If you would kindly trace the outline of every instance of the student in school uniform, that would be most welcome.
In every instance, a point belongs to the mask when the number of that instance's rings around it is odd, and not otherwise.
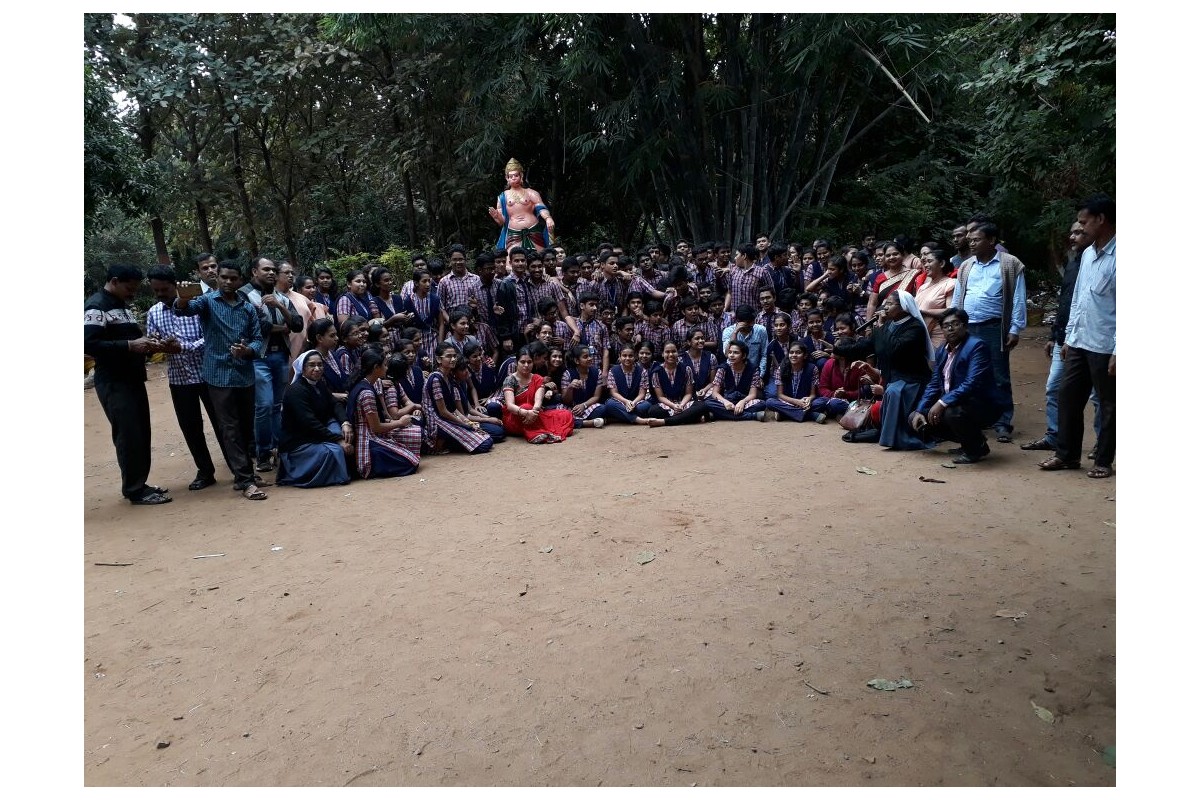
[[[579,329],[579,343],[590,348],[593,360],[599,368],[601,373],[606,375],[609,367],[609,332],[606,326],[598,317],[599,307],[601,298],[596,294],[589,291],[583,291],[578,298],[580,306]]]
[[[712,393],[705,401],[712,419],[738,421],[756,420],[764,422],[766,409],[762,398],[762,381],[758,371],[748,363],[749,346],[739,339],[731,339],[726,346],[726,363],[717,369],[712,386]]]
[[[792,331],[792,318],[788,314],[778,311],[768,323],[772,336],[767,348],[766,356],[767,362],[766,372],[767,382],[765,390],[765,399],[770,399],[776,396],[776,374],[781,366],[788,362],[788,352],[793,342],[798,342]]]
[[[594,359],[590,348],[580,343],[572,347],[568,358],[569,362],[563,374],[560,386],[564,405],[571,410],[575,420],[575,428],[588,427],[602,428],[604,424],[605,405],[602,399],[606,385],[600,378],[599,370],[594,366]]]
[[[707,420],[708,411],[703,401],[697,400],[695,394],[695,380],[691,368],[680,361],[679,349],[674,342],[669,341],[663,346],[662,363],[655,366],[651,375],[651,388],[658,400],[652,412],[664,420],[667,426],[704,422]]]
[[[425,446],[434,453],[443,453],[452,448],[471,454],[485,453],[491,450],[493,441],[477,422],[471,421],[462,409],[458,408],[457,395],[453,388],[453,369],[460,356],[453,344],[443,343],[434,350],[438,367],[427,376],[422,394]]]
[[[627,423],[658,427],[665,424],[663,420],[648,417],[652,404],[646,399],[649,389],[649,376],[637,361],[635,345],[626,343],[619,352],[618,363],[612,366],[608,372],[607,383],[610,396],[606,403],[606,418]]]
[[[823,411],[828,401],[818,396],[819,373],[815,365],[808,362],[808,352],[803,343],[796,341],[789,346],[787,361],[775,370],[774,381],[777,387],[777,397],[767,399],[767,422],[783,419],[800,422],[809,420],[824,424],[828,415]]]
[[[705,400],[711,393],[711,387],[718,363],[716,356],[707,349],[707,333],[700,327],[694,327],[687,332],[687,348],[680,357],[681,363],[691,369],[693,377],[696,396],[698,400]]]
[[[421,348],[427,353],[434,353],[439,341],[445,338],[445,330],[446,316],[437,294],[432,291],[432,275],[424,270],[418,270],[413,273],[413,293],[404,299],[402,304],[404,313],[411,314],[410,324],[421,332]]]
[[[358,374],[360,360],[363,354],[368,335],[368,319],[356,314],[350,314],[343,317],[339,333],[342,344],[334,351],[333,356],[338,365],[338,372],[343,376],[347,376],[347,391],[353,384],[352,378]]]
[[[406,476],[416,471],[420,462],[420,427],[415,424],[413,418],[392,420],[387,415],[382,394],[377,386],[386,373],[386,360],[381,350],[370,348],[363,354],[358,374],[349,395],[348,406],[353,415],[355,434],[355,467],[359,475],[364,478]]]

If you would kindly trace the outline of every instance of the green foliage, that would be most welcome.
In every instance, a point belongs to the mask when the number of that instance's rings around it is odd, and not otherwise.
[[[1115,185],[1115,40],[1112,14],[461,14],[141,14],[118,26],[111,14],[85,14],[85,221],[126,237],[124,217],[139,225],[159,219],[167,252],[184,268],[199,249],[246,261],[254,253],[287,258],[307,273],[320,263],[335,264],[340,277],[375,254],[407,280],[411,252],[439,250],[452,241],[490,247],[497,230],[485,211],[502,187],[502,165],[513,155],[525,164],[528,183],[542,193],[573,252],[607,239],[636,246],[651,237],[743,240],[764,229],[781,239],[856,241],[864,231],[944,238],[955,223],[978,209],[997,215],[1018,252],[1054,255],[1071,199]]]
[[[367,264],[377,260],[375,256],[369,253],[357,253],[339,256],[312,265],[312,273],[315,274],[317,269],[324,267],[331,270],[339,286],[344,287],[347,274],[355,269],[363,269]]]
[[[412,261],[413,251],[392,244],[376,259],[391,272],[396,286],[402,285],[412,278]]]

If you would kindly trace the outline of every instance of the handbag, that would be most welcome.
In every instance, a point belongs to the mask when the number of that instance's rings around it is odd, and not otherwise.
[[[868,424],[870,417],[870,410],[873,403],[873,399],[861,399],[855,401],[839,420],[839,424],[847,431],[855,431],[860,429]]]

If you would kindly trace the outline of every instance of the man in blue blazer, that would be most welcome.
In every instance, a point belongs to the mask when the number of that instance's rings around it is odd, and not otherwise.
[[[990,452],[986,437],[981,430],[995,423],[1003,408],[1003,400],[995,383],[989,349],[984,341],[968,333],[968,313],[958,308],[949,308],[941,315],[940,323],[945,335],[945,344],[937,350],[935,368],[916,410],[909,419],[913,429],[937,438],[961,443],[963,451],[952,460],[957,464],[976,463]]]

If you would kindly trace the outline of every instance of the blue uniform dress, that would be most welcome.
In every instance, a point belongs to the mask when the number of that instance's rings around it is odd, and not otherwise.
[[[456,382],[454,387],[458,409],[464,413],[472,407],[471,378],[466,381]],[[506,436],[502,422],[484,422],[479,422],[481,429],[490,436],[494,443],[502,442]]]
[[[590,402],[578,413],[574,412],[573,407],[588,400],[595,394],[599,379],[599,369],[594,366],[589,367],[586,377],[582,379],[576,366],[569,366],[564,372],[560,387],[565,405],[572,410],[576,420],[576,428],[581,427],[582,422],[599,418],[605,415],[606,406],[603,400],[594,403]],[[578,379],[582,380],[583,386],[578,389],[571,388],[569,384]]]
[[[719,382],[722,394],[726,400],[735,403],[749,396],[750,389],[755,386],[759,391],[760,398],[748,403],[740,415],[726,409],[722,403],[714,397],[707,398],[705,402],[710,412],[710,416],[715,419],[740,421],[755,420],[757,413],[765,410],[765,402],[761,399],[762,383],[758,371],[748,364],[744,365],[740,374],[734,372],[728,363],[718,368],[715,380]]]
[[[631,373],[626,374],[619,363],[611,367],[608,376],[608,386],[610,391],[614,391],[631,400],[644,390],[648,392],[649,386],[648,375],[640,364],[635,363]],[[634,409],[631,413],[619,399],[611,397],[605,401],[605,417],[636,425],[638,417],[645,418],[650,416],[651,403],[644,399],[636,404]]]
[[[472,454],[486,453],[492,448],[493,440],[487,433],[469,428],[452,419],[448,419],[440,415],[437,408],[437,401],[441,400],[449,413],[457,409],[458,397],[450,381],[439,371],[434,371],[427,377],[423,390],[421,403],[425,420],[424,424],[425,446],[433,451],[437,452],[439,440],[444,445]]]
[[[693,373],[694,388],[698,398],[707,397],[708,390],[712,383],[718,363],[717,357],[705,349],[698,360],[693,358],[687,350],[680,354],[680,364],[690,367]]]
[[[352,388],[348,401],[348,407],[354,415],[356,457],[355,461],[358,474],[364,478],[402,476],[412,474],[419,467],[420,428],[415,425],[393,431],[383,435],[377,435],[372,431],[368,422],[368,416],[372,409],[381,421],[388,419],[378,387],[363,379]]]
[[[437,293],[431,292],[424,298],[418,297],[415,293],[405,297],[403,301],[403,310],[416,316],[411,326],[420,330],[421,348],[425,353],[430,354],[434,352],[438,343],[438,333],[441,305]]]
[[[664,363],[656,366],[651,375],[652,390],[674,403],[683,405],[683,410],[679,411],[658,403],[652,409],[654,416],[664,419],[668,426],[700,422],[707,416],[708,410],[706,405],[695,397],[695,383],[692,368],[680,362],[676,366],[673,376]],[[691,391],[692,395],[684,405],[683,398]]]
[[[819,380],[819,372],[814,364],[806,362],[802,371],[793,373],[790,363],[776,369],[774,379],[778,386],[784,389],[787,396],[797,399],[810,396],[813,388]],[[815,419],[818,413],[823,413],[828,402],[827,398],[815,397],[807,410],[787,403],[777,397],[767,399],[766,404],[767,408],[778,412],[781,417],[798,422]]]

